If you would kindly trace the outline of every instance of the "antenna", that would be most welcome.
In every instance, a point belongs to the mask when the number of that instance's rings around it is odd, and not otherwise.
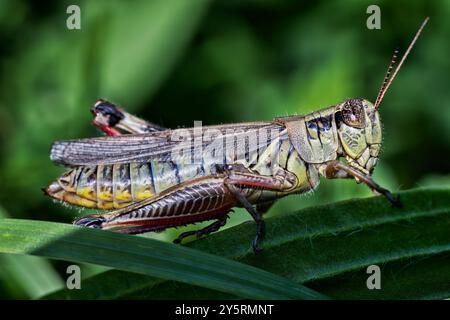
[[[380,104],[385,94],[389,88],[401,67],[404,62],[409,54],[415,43],[430,18],[428,16],[423,22],[420,27],[401,59],[399,63],[393,72],[392,76],[390,76],[393,66],[395,65],[398,52],[398,50],[395,50],[394,54],[387,72],[375,102],[375,110],[378,110]]]
[[[381,93],[385,91],[387,83],[389,79],[391,72],[393,68],[396,63],[397,56],[399,52],[399,51],[398,47],[394,52],[392,57],[391,62],[389,66],[385,76],[381,87],[378,94],[375,104],[376,109],[377,109],[381,101]]]

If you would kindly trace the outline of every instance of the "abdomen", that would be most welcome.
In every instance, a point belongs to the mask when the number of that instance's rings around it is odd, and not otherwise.
[[[140,201],[151,198],[168,188],[188,180],[206,175],[210,170],[205,170],[202,165],[179,165],[172,162],[158,162],[154,161],[146,163],[135,163],[89,166],[81,166],[68,171],[44,190],[47,194],[56,199],[71,204],[88,208],[107,209],[121,208]]]

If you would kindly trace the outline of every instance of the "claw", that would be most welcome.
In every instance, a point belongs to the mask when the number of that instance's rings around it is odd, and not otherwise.
[[[256,236],[252,242],[252,248],[255,254],[260,254],[258,253],[262,252],[262,248],[260,247],[259,246],[259,238],[257,235],[257,238]]]
[[[402,207],[402,204],[400,200],[400,196],[394,196],[391,192],[387,190],[383,190],[382,194],[386,197],[393,207],[400,208]]]
[[[403,206],[403,205],[400,199],[400,196],[396,195],[398,196],[392,196],[392,200],[390,200],[391,203],[393,207],[400,208],[404,207]]]

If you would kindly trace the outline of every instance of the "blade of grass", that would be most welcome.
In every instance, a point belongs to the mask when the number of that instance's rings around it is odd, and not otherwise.
[[[51,264],[45,258],[22,255],[0,254],[0,278],[8,291],[12,293],[12,297],[19,298],[36,298],[54,291],[63,287],[63,282]],[[8,216],[4,209],[0,207],[0,219],[4,219]]]
[[[271,273],[224,258],[192,249],[149,239],[106,231],[83,228],[65,224],[37,221],[14,219],[2,219],[0,223],[0,252],[7,253],[30,254],[77,262],[88,262],[165,279],[175,280],[225,292],[245,298],[260,299],[322,299],[327,298],[316,292]]]
[[[334,297],[373,298],[387,297],[392,298],[412,297],[410,298],[443,297],[450,295],[450,282],[446,281],[446,275],[437,271],[437,264],[414,264],[416,269],[415,274],[422,272],[423,276],[412,281],[408,282],[411,277],[403,266],[427,256],[427,261],[434,261],[434,257],[450,253],[450,189],[418,189],[399,193],[404,205],[402,209],[392,208],[382,197],[374,197],[341,202],[328,205],[304,209],[296,213],[281,215],[267,219],[267,236],[262,254],[256,257],[249,249],[249,242],[254,235],[254,223],[246,223],[214,234],[188,245],[194,248],[224,256],[249,264],[286,277],[298,283],[306,282],[315,288],[324,290]],[[131,277],[121,271],[113,270],[85,280],[85,290],[78,292],[61,291],[49,296],[55,298],[178,298],[194,293],[197,298],[224,297],[219,293],[212,294],[211,290],[168,282],[158,282],[143,276],[135,275]],[[394,277],[383,276],[383,288],[382,292],[369,291],[361,279],[367,279],[366,267],[372,264],[384,265]],[[354,273],[358,274],[340,288],[333,287],[330,283],[337,285],[339,277]],[[115,290],[110,290],[109,286],[114,286]]]

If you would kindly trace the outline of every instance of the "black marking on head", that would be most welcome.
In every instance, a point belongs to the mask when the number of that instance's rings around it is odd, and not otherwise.
[[[95,115],[99,113],[103,114],[106,117],[108,117],[108,125],[112,127],[116,125],[117,123],[123,119],[124,119],[124,114],[120,111],[116,105],[107,101],[103,100],[98,100],[96,104],[91,108],[91,112]]]

